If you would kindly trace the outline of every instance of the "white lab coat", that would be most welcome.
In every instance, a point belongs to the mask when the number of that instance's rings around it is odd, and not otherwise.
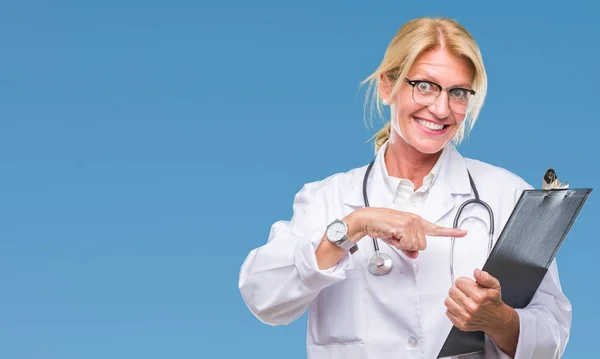
[[[380,240],[380,250],[392,256],[394,268],[385,276],[372,276],[367,269],[367,260],[374,252],[372,241],[368,236],[358,242],[359,250],[353,255],[347,255],[332,269],[319,271],[314,253],[330,222],[364,206],[361,186],[366,166],[333,175],[323,180],[306,184],[296,196],[293,205],[293,218],[289,221],[280,221],[273,224],[267,243],[249,253],[240,270],[239,286],[243,299],[253,314],[263,322],[273,325],[285,325],[295,320],[308,310],[307,351],[309,359],[338,358],[342,359],[401,358],[436,358],[452,326],[443,304],[451,285],[449,262],[450,238],[427,237],[428,246],[414,261]],[[494,210],[495,228],[494,244],[497,239],[523,189],[533,188],[520,178],[506,170],[475,160],[463,158],[452,145],[447,145],[446,155],[421,211],[421,217],[443,226],[451,227],[457,209],[463,201],[473,197],[467,171],[472,175],[480,196]],[[562,355],[569,337],[571,321],[571,304],[562,292],[554,261],[529,306],[518,310],[520,329],[516,358],[558,358]],[[469,231],[467,237],[455,239],[455,275],[473,277],[474,268],[481,268],[487,256],[487,227],[481,223],[489,223],[489,215],[481,206],[467,206],[461,217],[484,220],[465,220],[461,226]],[[384,179],[376,163],[369,179],[369,205],[377,207],[390,206],[389,201],[380,194]],[[486,335],[486,353],[466,356],[460,358],[507,358]]]

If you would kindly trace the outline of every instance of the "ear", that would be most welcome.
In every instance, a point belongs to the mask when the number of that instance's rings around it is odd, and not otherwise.
[[[391,102],[390,95],[392,91],[393,84],[385,73],[380,74],[379,88],[379,92],[380,96],[384,102],[385,104],[389,104]]]

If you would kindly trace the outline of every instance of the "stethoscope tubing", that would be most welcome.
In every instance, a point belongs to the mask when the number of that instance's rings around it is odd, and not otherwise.
[[[494,232],[494,216],[492,208],[484,201],[479,198],[479,193],[470,173],[467,171],[471,187],[476,198],[467,200],[460,205],[455,216],[453,224],[453,228],[458,228],[460,217],[464,208],[472,204],[484,206],[489,215],[489,221],[488,256],[491,252],[492,248]],[[377,238],[372,238],[375,255],[369,258],[368,268],[372,275],[381,275],[386,274],[392,269],[393,263],[387,254],[381,254],[378,244]],[[375,162],[375,158],[369,164],[366,170],[363,180],[363,196],[365,207],[369,207],[367,188],[368,178]],[[454,254],[455,238],[451,236],[450,259],[450,269],[452,285],[455,285],[454,268]]]

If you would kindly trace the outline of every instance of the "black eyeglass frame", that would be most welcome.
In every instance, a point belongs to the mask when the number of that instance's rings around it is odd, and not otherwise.
[[[469,89],[458,87],[452,87],[446,88],[434,82],[427,80],[411,80],[407,78],[404,78],[404,81],[410,85],[414,88],[418,83],[422,83],[422,82],[431,84],[439,88],[441,94],[441,91],[448,91],[448,92],[452,90],[461,90],[469,92],[471,95],[475,95],[476,91]]]

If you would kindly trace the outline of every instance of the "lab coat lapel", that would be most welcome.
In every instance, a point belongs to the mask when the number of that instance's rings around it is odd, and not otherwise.
[[[421,217],[430,222],[435,223],[441,218],[452,210],[455,206],[455,202],[447,184],[437,180],[432,186],[422,209]]]
[[[352,170],[352,178],[350,182],[348,187],[345,189],[343,197],[345,205],[349,206],[351,210],[355,210],[359,208],[365,207],[364,199],[362,189],[363,182],[364,178],[368,165]],[[369,184],[372,183],[372,179],[369,179]],[[371,197],[369,195],[369,200]]]
[[[453,195],[467,194],[470,193],[470,186],[468,176],[467,168],[463,158],[452,145],[447,145],[444,156],[437,178],[435,178],[422,210],[421,217],[433,223],[437,222],[456,207],[456,200]]]

